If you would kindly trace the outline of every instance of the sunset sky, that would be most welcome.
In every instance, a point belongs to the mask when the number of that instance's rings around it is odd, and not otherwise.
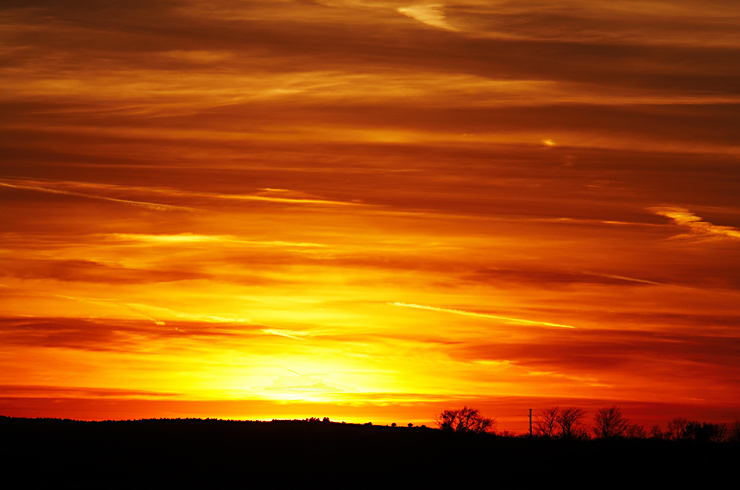
[[[469,405],[498,420],[499,430],[528,431],[528,409],[562,406],[598,407],[618,403],[629,418],[649,426],[679,416],[718,422],[740,419],[740,3],[736,0],[610,1],[563,0],[412,2],[361,0],[3,0],[0,14],[0,415],[94,419],[185,417],[256,419],[322,417],[353,422],[432,424],[439,410]]]

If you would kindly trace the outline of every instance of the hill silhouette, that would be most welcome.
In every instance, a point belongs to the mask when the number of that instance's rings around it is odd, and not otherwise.
[[[714,484],[734,475],[734,469],[740,455],[740,444],[634,439],[572,441],[503,437],[486,434],[458,434],[420,427],[392,427],[312,421],[249,422],[191,419],[88,422],[53,419],[27,419],[0,417],[0,459],[5,480],[20,477],[26,486],[73,485],[79,488],[109,488],[169,486],[286,486],[318,481],[323,486],[361,488],[395,485],[466,487],[483,483],[486,487],[521,488],[536,485],[589,489],[600,482],[639,484]]]

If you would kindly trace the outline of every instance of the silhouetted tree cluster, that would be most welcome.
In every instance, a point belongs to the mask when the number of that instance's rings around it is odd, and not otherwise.
[[[551,438],[558,437],[565,439],[581,439],[588,436],[587,427],[582,423],[586,413],[583,409],[575,407],[562,408],[558,407],[551,407],[545,409],[539,413],[535,420],[534,427],[534,433],[539,436]]]
[[[595,437],[601,439],[606,439],[618,437],[627,438],[646,438],[646,433],[644,427],[638,424],[632,424],[622,415],[621,410],[618,406],[614,405],[609,407],[604,407],[597,410],[594,419],[595,424],[593,430]]]
[[[459,433],[479,433],[494,432],[496,421],[492,418],[488,418],[481,415],[478,409],[463,407],[462,409],[456,410],[444,410],[437,418],[437,422],[438,426],[441,430]]]
[[[740,442],[740,420],[734,422],[729,424],[725,423],[713,423],[693,421],[680,417],[676,417],[668,422],[667,430],[663,432],[656,425],[654,430],[651,430],[651,436],[668,440],[692,440],[706,442]]]
[[[300,419],[293,419],[293,421],[298,421],[314,423],[320,422],[327,423],[331,423],[331,421],[329,417],[323,417],[323,419],[318,417],[308,417],[310,418]],[[279,419],[273,419],[273,421],[279,421]]]
[[[652,426],[647,430],[641,425],[631,422],[622,415],[620,407],[612,406],[599,408],[594,415],[594,425],[591,430],[596,438],[601,439],[622,438],[643,439],[648,437],[669,440],[690,440],[708,442],[740,442],[740,420],[730,423],[713,423],[693,421],[680,417],[673,418],[668,423],[664,432],[658,424]],[[580,439],[588,437],[588,429],[583,423],[586,412],[582,409],[575,407],[566,408],[550,407],[541,411],[535,418],[533,429],[534,435],[549,438]]]
[[[638,424],[628,424],[627,428],[625,432],[625,437],[629,438],[638,439],[643,439],[647,437],[646,432],[644,427]]]

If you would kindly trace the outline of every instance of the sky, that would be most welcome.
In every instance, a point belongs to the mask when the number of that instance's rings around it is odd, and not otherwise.
[[[677,416],[716,422],[740,419],[740,5],[737,1],[465,0],[442,3],[374,0],[131,0],[123,1],[5,0],[0,5],[0,384],[0,415],[94,420],[163,417],[254,419],[322,417],[353,422],[432,424],[441,409],[472,406],[497,419],[499,430],[528,431],[528,412],[556,405],[594,409],[617,403],[631,420],[650,426]]]

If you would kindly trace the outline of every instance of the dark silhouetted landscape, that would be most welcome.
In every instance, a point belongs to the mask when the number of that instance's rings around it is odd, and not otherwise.
[[[527,488],[534,485],[561,488],[590,488],[616,483],[635,485],[699,484],[706,485],[735,480],[740,447],[737,442],[716,443],[693,440],[636,439],[578,440],[500,436],[491,434],[459,433],[423,427],[396,427],[337,423],[324,420],[253,422],[189,419],[88,422],[53,419],[0,418],[1,458],[5,478],[20,476],[25,485],[51,488],[58,485],[91,488],[151,487],[165,485],[224,487],[284,486],[316,483],[326,486],[357,488],[404,485],[461,488]]]

